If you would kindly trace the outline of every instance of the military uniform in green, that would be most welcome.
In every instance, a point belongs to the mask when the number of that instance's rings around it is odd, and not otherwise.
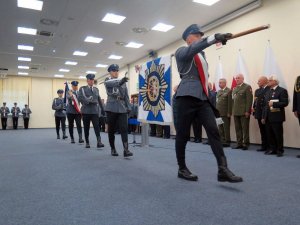
[[[216,108],[217,108],[224,123],[220,125],[219,126],[219,131],[223,145],[229,146],[230,142],[231,142],[230,131],[230,123],[232,112],[232,92],[230,88],[226,87],[224,89],[220,89],[217,93],[216,100]]]
[[[250,116],[253,99],[253,95],[251,86],[245,83],[242,84],[237,86],[233,89],[232,94],[233,103],[232,112],[234,119],[236,134],[237,140],[237,144],[236,148],[242,148],[246,151],[250,143],[249,138],[249,128]],[[248,112],[249,116],[246,117],[244,113]]]

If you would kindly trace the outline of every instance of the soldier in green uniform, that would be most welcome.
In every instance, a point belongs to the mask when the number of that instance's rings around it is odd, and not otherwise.
[[[234,119],[237,141],[237,145],[232,149],[240,149],[247,150],[248,148],[250,143],[249,138],[249,128],[250,116],[253,99],[253,95],[251,86],[245,83],[244,82],[244,77],[242,74],[238,74],[235,79],[236,79],[237,86],[233,89],[232,94],[233,102],[232,113],[234,117]]]
[[[223,147],[229,147],[230,145],[231,140],[230,133],[230,123],[232,112],[232,93],[231,89],[227,87],[227,82],[225,78],[221,78],[219,81],[219,85],[220,89],[217,93],[216,100],[216,107],[219,111],[221,117],[224,123],[219,125],[219,131],[223,145]]]

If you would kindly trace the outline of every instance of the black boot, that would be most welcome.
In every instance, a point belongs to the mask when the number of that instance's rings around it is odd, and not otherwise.
[[[114,156],[119,156],[119,155],[115,148],[112,148],[111,151],[111,155]]]
[[[133,156],[133,153],[129,151],[128,146],[128,142],[123,142],[124,152],[123,153],[124,157],[128,157]]]
[[[89,140],[86,140],[86,146],[84,147],[89,148],[90,148]]]
[[[99,137],[101,136],[97,137],[97,148],[101,148],[105,146],[104,145],[101,141],[101,137]]]
[[[82,133],[79,133],[79,143],[84,143],[84,140],[82,138]]]
[[[74,144],[75,142],[74,137],[71,137],[71,143]]]
[[[193,174],[190,171],[186,166],[185,168],[179,169],[178,172],[178,177],[186,180],[193,181],[197,181],[198,179],[197,175]]]
[[[67,137],[65,131],[63,131],[63,139],[69,138],[68,137],[68,135]]]
[[[243,178],[235,175],[235,174],[228,169],[227,165],[227,161],[224,155],[222,158],[221,156],[221,161],[219,166],[218,169],[218,181],[221,182],[226,182],[235,183],[242,182],[243,180]]]
[[[57,139],[60,139],[60,135],[58,133],[57,135]]]

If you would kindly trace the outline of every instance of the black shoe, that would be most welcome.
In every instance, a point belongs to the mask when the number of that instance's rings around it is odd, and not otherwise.
[[[71,138],[71,143],[74,144],[75,143],[74,138]]]
[[[244,146],[236,145],[238,146],[233,146],[232,149],[242,149],[243,147]]]
[[[63,135],[63,139],[67,139],[68,137],[68,135],[67,137],[64,133]]]
[[[267,150],[263,148],[262,149],[258,149],[255,151],[260,152],[265,152]]]
[[[127,149],[125,149],[123,153],[124,158],[125,157],[128,157],[133,156],[133,153],[131,152]]]
[[[242,150],[248,150],[248,146],[244,146],[243,145]]]
[[[57,135],[57,139],[60,139],[60,135]]]
[[[224,146],[222,147],[230,147],[230,144],[226,143],[221,144]]]
[[[114,156],[119,156],[119,155],[115,148],[112,148],[111,151],[111,155]]]
[[[202,140],[197,138],[193,140],[195,141],[193,142],[197,143],[201,143],[202,141]]]
[[[185,169],[179,169],[178,172],[178,178],[180,178],[191,181],[197,181],[198,179],[197,175],[192,174],[189,170],[188,168],[183,168]]]
[[[209,141],[206,141],[202,142],[202,144],[206,145],[210,145]]]
[[[283,157],[283,152],[278,152],[277,155],[277,157]]]
[[[278,154],[274,151],[270,150],[268,151],[267,151],[263,154],[268,155],[274,155]]]
[[[300,158],[300,155],[295,156],[298,158]]]
[[[97,148],[101,148],[105,146],[104,145],[101,141],[101,138],[99,137],[97,137]]]
[[[220,166],[218,172],[218,181],[221,182],[227,182],[234,183],[243,182],[243,181],[242,177],[237,176],[226,167]]]
[[[90,148],[90,144],[87,142],[85,147],[88,148]]]
[[[84,143],[84,140],[83,139],[79,139],[79,143]]]

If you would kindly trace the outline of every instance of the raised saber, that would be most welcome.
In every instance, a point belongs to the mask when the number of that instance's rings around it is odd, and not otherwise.
[[[227,39],[229,40],[243,36],[253,33],[267,29],[271,28],[270,27],[269,23],[268,25],[265,25],[254,28],[241,32],[234,34],[229,38]]]

